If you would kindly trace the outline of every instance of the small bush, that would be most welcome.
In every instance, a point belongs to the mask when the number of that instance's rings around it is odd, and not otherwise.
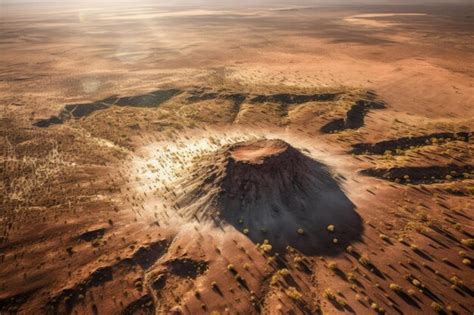
[[[264,240],[263,244],[258,247],[264,252],[267,253],[271,252],[272,248],[272,245],[268,243],[270,242],[268,240]]]
[[[389,288],[397,293],[403,293],[404,291],[404,289],[400,286],[398,284],[392,283],[389,286]]]
[[[228,270],[234,273],[236,273],[236,270],[234,265],[233,264],[229,264],[227,267]]]
[[[436,302],[432,302],[431,304],[431,308],[435,311],[439,313],[445,312],[444,311],[444,307],[440,304]]]
[[[275,285],[279,282],[281,278],[279,274],[278,273],[274,273],[276,274],[272,275],[270,282],[271,285]]]
[[[327,288],[328,289],[325,289],[323,293],[323,297],[327,298],[329,300],[335,300],[336,298],[335,294],[334,293],[331,289]]]
[[[330,270],[334,270],[333,271],[338,269],[337,263],[332,261],[333,262],[329,262],[327,265],[327,266]]]
[[[359,261],[362,265],[367,266],[371,265],[371,262],[368,256],[364,254],[363,253],[359,259]]]
[[[300,301],[302,299],[302,295],[297,289],[293,287],[289,287],[285,292],[287,296],[296,301]]]
[[[457,287],[462,287],[464,286],[464,282],[459,278],[457,276],[453,276],[449,279],[452,284]]]
[[[356,279],[355,275],[351,272],[348,272],[346,275],[348,281],[352,282],[356,280]]]
[[[390,240],[389,236],[388,236],[384,234],[380,234],[379,236],[382,240],[386,242],[390,242]]]
[[[461,240],[461,244],[463,244],[463,245],[468,247],[472,249],[474,249],[474,239],[470,238],[472,239],[463,239]]]

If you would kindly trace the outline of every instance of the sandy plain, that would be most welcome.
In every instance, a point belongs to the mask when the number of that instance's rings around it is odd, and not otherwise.
[[[42,6],[2,5],[0,34],[1,178],[0,313],[39,314],[232,314],[401,313],[472,313],[473,205],[472,135],[474,111],[474,18],[468,5],[443,6],[239,7],[175,7],[146,4],[79,7],[52,5]],[[201,200],[220,200],[212,193],[223,188],[211,182],[210,189],[197,192],[211,199],[195,198],[188,193],[196,187],[209,187],[199,179],[213,173],[214,154],[229,145],[264,138],[282,140],[329,169],[361,219],[356,234],[329,224],[317,240],[295,228],[293,245],[283,250],[272,248],[273,230],[265,243],[265,226],[258,234],[244,225],[191,220],[180,214],[179,200],[194,200],[189,209],[207,209]],[[307,253],[305,245],[327,240],[327,248]],[[200,164],[195,178],[188,176]]]

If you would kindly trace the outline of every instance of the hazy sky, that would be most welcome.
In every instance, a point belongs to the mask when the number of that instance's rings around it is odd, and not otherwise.
[[[144,2],[157,4],[196,5],[230,5],[234,4],[251,6],[254,5],[328,5],[333,4],[337,5],[366,4],[419,4],[444,3],[450,4],[457,3],[470,3],[474,5],[474,0],[165,0],[104,0],[85,0],[86,2],[91,3],[90,2],[98,4],[102,2],[109,3],[135,2],[137,3]],[[31,3],[52,3],[79,4],[85,2],[82,0],[0,0],[0,4]]]

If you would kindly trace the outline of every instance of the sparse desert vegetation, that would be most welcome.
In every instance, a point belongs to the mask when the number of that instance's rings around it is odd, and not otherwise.
[[[472,18],[466,5],[439,5],[297,6],[239,4],[179,7],[173,4],[147,3],[77,3],[26,5],[8,2],[1,5],[0,124],[0,314],[435,314],[469,314],[473,313],[474,185],[473,153],[474,104],[472,40]]]

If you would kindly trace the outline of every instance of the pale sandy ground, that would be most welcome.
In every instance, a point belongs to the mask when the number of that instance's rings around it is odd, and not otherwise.
[[[250,85],[309,87],[348,86],[373,89],[396,110],[433,118],[456,118],[461,120],[474,115],[473,101],[474,97],[472,42],[472,19],[465,15],[462,8],[445,10],[437,7],[398,7],[394,10],[373,7],[341,10],[307,8],[281,11],[264,9],[170,9],[143,7],[126,8],[120,7],[56,10],[51,13],[45,9],[25,8],[16,11],[12,8],[3,11],[0,44],[2,51],[2,62],[0,66],[2,101],[7,111],[22,109],[32,118],[54,113],[65,103],[92,100],[112,95],[147,91],[161,84],[177,85],[215,82]],[[378,23],[388,23],[391,27],[380,28]],[[362,26],[353,23],[361,21],[370,23]]]

